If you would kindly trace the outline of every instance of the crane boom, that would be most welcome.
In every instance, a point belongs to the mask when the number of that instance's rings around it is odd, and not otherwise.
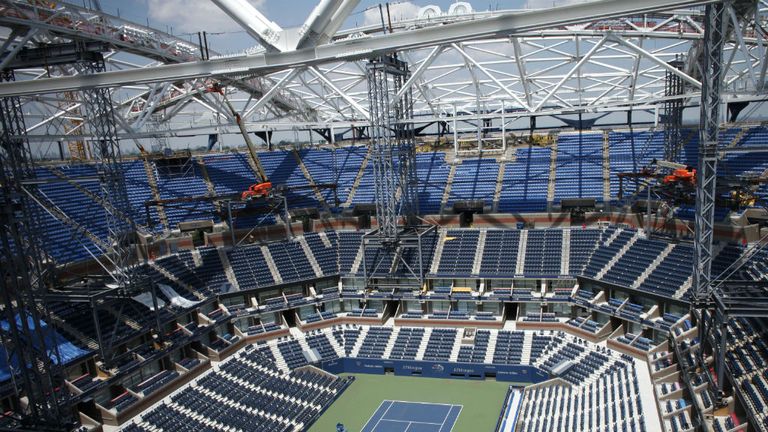
[[[261,164],[253,142],[247,131],[240,115],[228,99],[224,91],[222,90],[223,99],[225,103],[234,117],[248,148],[251,157],[257,172],[259,182],[263,183],[270,182]]]
[[[241,197],[244,200],[249,200],[257,198],[262,198],[271,196],[273,192],[271,183],[262,166],[254,145],[247,131],[240,115],[231,103],[227,97],[225,89],[218,83],[214,83],[210,90],[221,94],[224,102],[234,118],[247,145],[256,174],[258,183],[251,185],[247,190],[242,192]]]

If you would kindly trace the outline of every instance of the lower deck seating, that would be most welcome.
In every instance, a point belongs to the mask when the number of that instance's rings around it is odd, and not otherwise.
[[[280,371],[271,359],[255,346],[250,346],[214,370],[197,379],[190,385],[136,419],[122,430],[140,432],[158,430],[185,431],[228,430],[241,430],[269,432],[303,430],[309,427],[349,384],[353,378],[340,378],[322,373],[305,370],[286,373]]]
[[[411,359],[415,359],[419,348],[422,343],[423,337],[425,332],[425,328],[400,328],[392,349],[389,355],[390,359],[400,360]]]
[[[447,361],[451,354],[456,341],[457,334],[458,334],[456,329],[433,329],[427,344],[423,358],[424,360],[441,361]]]
[[[559,385],[550,385],[526,390],[519,418],[517,430],[527,432],[569,432],[573,431],[642,432],[646,431],[643,405],[639,396],[640,389],[633,365],[615,370],[601,377],[597,381],[578,387]]]
[[[473,345],[461,345],[459,350],[458,357],[458,362],[477,363],[484,363],[489,345],[490,337],[490,332],[486,330],[480,330],[476,333]]]

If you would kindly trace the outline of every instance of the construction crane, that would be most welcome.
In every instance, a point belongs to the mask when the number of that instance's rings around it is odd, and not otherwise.
[[[245,201],[261,198],[270,197],[273,191],[272,185],[261,164],[253,142],[238,111],[234,107],[226,96],[225,88],[218,83],[214,83],[211,88],[211,91],[221,94],[224,102],[230,111],[238,126],[247,146],[255,169],[258,182],[250,186],[247,190],[242,192],[241,199]]]
[[[691,205],[695,203],[696,169],[684,164],[654,159],[649,166],[645,166],[638,172],[619,173],[619,190],[618,199],[623,199],[623,185],[624,179],[635,179],[639,178],[656,179],[658,183],[649,186],[654,195],[660,197],[672,205],[687,204]],[[717,205],[734,209],[753,206],[759,198],[755,193],[760,184],[768,183],[768,177],[760,176],[743,176],[719,176],[717,184]]]
[[[683,164],[660,160],[654,160],[651,165],[656,165],[657,168],[664,168],[672,170],[670,174],[666,175],[662,178],[662,183],[666,185],[681,185],[687,187],[695,187],[696,181],[696,170],[690,166]]]
[[[200,202],[248,203],[258,199],[267,205],[262,207],[254,205],[241,208],[238,205],[237,212],[248,212],[271,213],[281,210],[285,212],[287,221],[288,203],[292,191],[330,189],[334,191],[335,205],[338,206],[338,198],[336,194],[337,184],[315,184],[290,186],[284,185],[273,185],[262,166],[254,144],[247,131],[240,115],[228,99],[224,87],[217,82],[206,88],[208,92],[222,95],[223,100],[237,124],[249,150],[257,182],[240,193],[221,195],[186,196],[166,199],[148,200],[144,203],[148,227],[152,226],[153,222],[150,216],[150,208],[154,206],[168,208],[176,208],[192,212],[196,211],[196,205]],[[218,215],[223,220],[229,217],[231,222],[231,208],[227,207],[229,211]],[[139,145],[142,155],[147,155],[146,151]]]

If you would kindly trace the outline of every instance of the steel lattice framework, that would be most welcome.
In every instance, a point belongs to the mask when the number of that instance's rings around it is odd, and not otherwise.
[[[28,400],[27,408],[17,407],[24,416],[26,427],[65,431],[73,419],[67,402],[69,395],[66,386],[62,385],[61,357],[56,344],[57,338],[52,325],[48,315],[44,296],[51,280],[51,267],[46,265],[41,236],[42,212],[34,203],[32,197],[36,192],[34,181],[36,177],[28,141],[17,137],[24,128],[24,119],[19,98],[1,98],[0,103],[0,222],[0,249],[4,251],[2,261],[3,275],[0,279],[0,308],[7,327],[0,328],[0,335],[16,391],[23,391]],[[13,71],[2,71],[2,81],[14,81]]]
[[[103,84],[113,92],[120,137],[139,139],[159,134],[145,126],[150,117],[169,126],[161,133],[237,133],[231,114],[208,91],[213,80],[237,82],[238,92],[230,96],[252,131],[332,128],[338,131],[370,123],[365,61],[381,50],[396,51],[411,66],[412,76],[404,85],[413,90],[414,122],[426,124],[451,118],[455,107],[459,120],[499,119],[501,110],[508,112],[504,123],[531,116],[635,110],[658,110],[665,100],[665,77],[669,72],[685,83],[685,94],[671,97],[683,100],[686,106],[698,103],[702,86],[700,67],[695,64],[704,38],[704,14],[697,1],[672,1],[634,2],[611,0],[576,5],[544,11],[508,11],[419,17],[394,23],[391,33],[382,34],[377,26],[336,32],[329,38],[312,39],[316,49],[297,51],[279,45],[267,54],[262,47],[240,56],[216,56],[202,62],[195,46],[188,41],[99,12],[59,3],[54,11],[20,1],[0,1],[0,24],[14,29],[4,42],[4,50],[14,53],[29,45],[77,39],[107,43],[112,51],[104,55],[110,73],[89,77],[72,70],[29,68],[18,72],[20,83],[0,87],[0,94],[22,94],[31,136],[74,140],[88,137],[87,118],[78,111],[83,102],[68,96],[65,90]],[[726,6],[725,17],[734,29],[723,42],[723,101],[763,100],[766,86],[766,29],[768,1],[758,0]],[[668,63],[681,55],[688,60],[683,69],[672,68]],[[43,97],[24,96],[45,93]]]
[[[683,143],[683,139],[682,132],[684,101],[676,96],[684,95],[684,84],[681,78],[676,74],[667,70],[666,79],[665,100],[663,106],[663,123],[665,150],[665,160],[673,162],[679,162],[680,155],[682,151]],[[681,68],[683,65],[682,61],[676,60],[671,63],[675,68]]]
[[[386,240],[397,241],[399,218],[404,217],[413,223],[413,217],[418,214],[417,185],[415,163],[415,149],[413,124],[408,121],[413,113],[410,108],[411,98],[411,91],[400,92],[410,75],[407,63],[392,56],[372,59],[367,66],[371,122],[370,130],[375,191],[379,234]]]
[[[417,214],[413,154],[413,133],[435,124],[444,134],[449,123],[458,142],[458,122],[474,125],[478,149],[482,149],[482,132],[501,120],[501,130],[519,120],[572,114],[599,117],[610,112],[665,113],[677,129],[682,108],[699,105],[701,113],[692,307],[699,312],[714,309],[711,262],[721,103],[765,101],[768,90],[768,0],[603,0],[538,10],[447,14],[430,12],[386,27],[373,26],[339,31],[359,0],[321,1],[295,35],[284,30],[254,8],[232,0],[213,0],[259,44],[242,54],[223,56],[166,33],[103,13],[65,3],[0,0],[0,26],[9,29],[1,47],[0,71],[14,66],[16,82],[0,82],[3,122],[2,151],[3,247],[28,250],[32,261],[13,261],[13,271],[20,277],[3,282],[4,310],[9,321],[28,310],[36,321],[34,301],[45,293],[43,258],[35,249],[34,218],[21,222],[13,219],[19,201],[23,212],[32,212],[36,203],[65,224],[69,220],[22,182],[34,179],[28,141],[67,142],[71,157],[97,159],[110,235],[107,243],[77,225],[74,231],[92,240],[106,257],[120,297],[146,288],[130,264],[131,237],[136,227],[127,219],[127,196],[119,179],[120,139],[140,140],[165,136],[239,133],[233,113],[212,92],[222,84],[233,91],[228,95],[249,130],[268,136],[275,130],[325,130],[329,140],[337,139],[333,132],[369,127],[374,159],[380,236],[365,235],[365,246],[389,245],[394,258],[388,270],[363,262],[365,273],[384,274],[382,286],[398,286],[402,263],[421,287],[425,270],[421,252],[422,237],[435,231],[398,229],[398,216]],[[53,396],[56,369],[47,353],[23,348],[17,341],[41,335],[22,320],[21,326],[3,334],[3,344],[23,358],[42,379],[23,382],[24,393],[35,397],[30,413],[54,424],[58,403]],[[106,54],[83,68],[60,64],[43,67],[25,57],[33,48],[82,45]],[[365,63],[371,58],[385,58],[395,51],[403,64],[386,73],[387,62]],[[679,131],[670,130],[670,159],[679,152]],[[706,339],[715,323],[702,318],[700,340]],[[109,301],[110,294],[101,293],[93,302]],[[102,359],[110,360],[101,334]],[[416,251],[419,261],[405,259]]]

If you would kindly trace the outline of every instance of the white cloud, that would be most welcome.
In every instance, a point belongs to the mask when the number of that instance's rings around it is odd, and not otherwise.
[[[406,1],[398,3],[390,3],[389,10],[389,14],[392,22],[416,18],[421,7],[409,1]],[[381,14],[377,6],[367,9],[364,13],[364,20],[363,25],[381,25]],[[387,24],[387,14],[386,7],[382,6],[382,10],[384,17],[384,23]]]
[[[158,24],[165,24],[173,27],[175,32],[194,32],[201,31],[214,32],[237,31],[241,30],[239,26],[211,1],[207,0],[147,0],[148,14],[151,25],[161,28]],[[263,6],[264,0],[247,0],[257,8]]]

